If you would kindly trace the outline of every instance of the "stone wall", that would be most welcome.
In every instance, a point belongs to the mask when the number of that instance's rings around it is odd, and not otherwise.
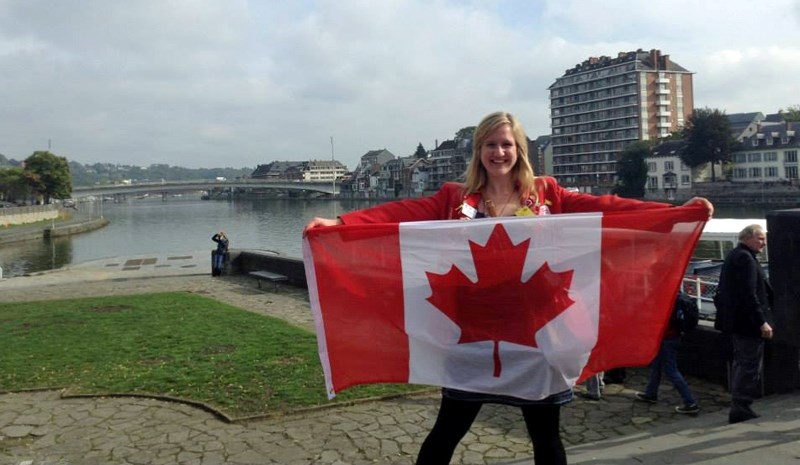
[[[0,208],[0,226],[5,227],[13,225],[19,225],[54,219],[58,218],[59,210],[56,205],[38,205],[34,206],[17,207],[5,208]]]
[[[243,250],[233,251],[232,249],[230,260],[231,272],[237,274],[246,274],[252,271],[269,271],[287,276],[289,284],[299,287],[306,287],[307,285],[305,272],[303,263],[300,259],[291,258],[270,252],[257,250]]]

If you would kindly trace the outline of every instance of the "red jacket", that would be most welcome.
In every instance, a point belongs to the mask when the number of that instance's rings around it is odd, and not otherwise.
[[[461,183],[450,182],[444,184],[436,194],[427,197],[389,202],[365,209],[344,214],[339,217],[344,224],[377,223],[392,223],[414,221],[456,219],[461,218],[461,207],[466,201],[477,208],[481,194],[464,195],[464,187]],[[594,212],[660,208],[669,207],[672,205],[658,202],[647,202],[610,195],[597,196],[589,194],[568,191],[562,187],[551,177],[543,177],[544,182],[538,193],[538,202],[530,201],[530,207],[536,214],[548,214]]]

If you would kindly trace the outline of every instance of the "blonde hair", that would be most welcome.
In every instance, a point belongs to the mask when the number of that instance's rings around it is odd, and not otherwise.
[[[487,173],[480,159],[481,149],[488,136],[498,128],[506,124],[510,127],[517,149],[517,161],[512,171],[516,179],[517,188],[522,200],[532,197],[536,200],[538,196],[534,188],[538,180],[528,159],[528,139],[521,124],[515,116],[506,112],[495,112],[484,117],[475,130],[473,139],[472,158],[465,172],[465,187],[467,195],[480,191],[486,186],[488,179]]]

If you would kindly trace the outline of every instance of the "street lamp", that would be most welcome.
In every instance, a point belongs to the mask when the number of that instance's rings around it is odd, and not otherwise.
[[[331,165],[332,173],[332,197],[335,198],[336,192],[335,183],[336,177],[336,173],[334,153],[334,146],[333,137],[332,136],[330,137],[331,145],[332,167]]]

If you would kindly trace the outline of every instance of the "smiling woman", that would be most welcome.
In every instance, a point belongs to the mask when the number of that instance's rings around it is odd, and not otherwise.
[[[390,202],[371,208],[343,214],[336,218],[313,218],[305,227],[305,233],[310,237],[316,228],[332,226],[456,219],[470,220],[490,217],[523,216],[670,208],[669,204],[646,202],[613,196],[597,196],[567,191],[551,177],[536,177],[528,160],[528,139],[518,119],[507,112],[496,112],[484,117],[474,132],[472,160],[467,168],[465,184],[446,182],[435,195],[428,197]],[[561,406],[572,399],[571,383],[555,383],[539,396],[517,397],[515,393],[500,392],[497,384],[476,380],[474,384],[465,384],[449,378],[442,381],[442,402],[436,423],[421,448],[417,464],[449,464],[456,447],[469,429],[484,403],[500,403],[520,407],[533,445],[536,464],[566,464],[566,457],[559,431]],[[511,325],[514,319],[502,317],[509,308],[504,292],[496,292],[496,306],[486,307],[501,321]],[[687,204],[701,204],[704,208],[703,215],[711,216],[712,205],[703,199],[694,199]],[[555,295],[545,295],[542,300],[550,304]],[[447,372],[464,372],[459,365]],[[450,338],[436,343],[448,347]],[[508,286],[498,285],[496,289],[506,290]],[[377,286],[384,284],[375,277]],[[461,356],[452,360],[464,360]],[[541,374],[543,380],[549,376]],[[471,390],[461,390],[471,386]]]

